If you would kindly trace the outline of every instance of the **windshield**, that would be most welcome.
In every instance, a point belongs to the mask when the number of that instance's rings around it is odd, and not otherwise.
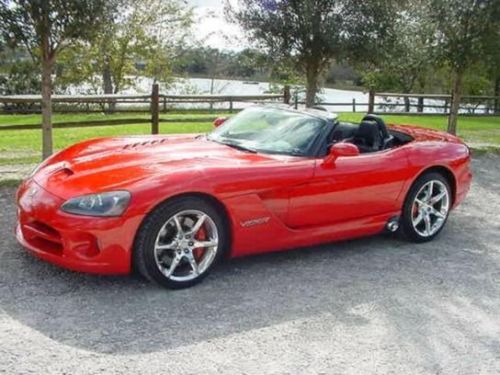
[[[252,152],[256,152],[300,156],[310,155],[312,146],[317,137],[327,122],[309,115],[275,108],[251,107],[241,112],[210,133],[207,139]]]

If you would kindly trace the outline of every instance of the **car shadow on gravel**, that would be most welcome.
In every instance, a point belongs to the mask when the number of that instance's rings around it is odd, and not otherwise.
[[[2,190],[0,200],[9,215],[0,215],[0,226],[4,232],[0,240],[0,307],[10,317],[60,343],[100,353],[146,353],[160,351],[286,323],[298,321],[297,333],[301,334],[300,322],[306,319],[326,319],[347,327],[371,327],[374,313],[384,319],[386,333],[394,346],[412,341],[423,351],[422,356],[432,357],[433,351],[428,338],[444,327],[466,334],[485,350],[491,351],[500,349],[498,337],[486,329],[471,326],[477,317],[495,315],[500,307],[500,266],[498,254],[499,226],[475,193],[459,210],[453,212],[447,227],[435,242],[417,245],[386,236],[379,236],[300,250],[231,260],[223,264],[201,284],[191,289],[176,291],[165,290],[134,277],[104,277],[85,275],[62,270],[33,258],[24,252],[10,233],[14,220],[14,207],[11,190]],[[481,194],[496,194],[487,183],[477,186]]]

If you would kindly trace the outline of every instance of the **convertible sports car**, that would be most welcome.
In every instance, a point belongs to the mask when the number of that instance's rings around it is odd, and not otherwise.
[[[36,256],[63,267],[78,271],[108,274],[128,273],[134,268],[147,278],[169,288],[187,287],[201,281],[222,257],[233,257],[293,248],[386,232],[400,232],[410,240],[420,242],[431,240],[442,230],[450,211],[464,199],[471,182],[469,149],[457,138],[443,132],[407,126],[386,126],[380,117],[367,115],[360,124],[341,122],[334,115],[319,109],[295,110],[279,106],[253,106],[226,120],[215,120],[216,129],[206,135],[119,137],[89,140],[70,147],[54,155],[39,166],[18,190],[18,222],[16,233],[19,242]]]

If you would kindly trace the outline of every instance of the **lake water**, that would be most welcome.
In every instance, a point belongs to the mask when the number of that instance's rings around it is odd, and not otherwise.
[[[352,100],[356,100],[356,112],[367,112],[368,93],[359,91],[343,90],[327,88],[323,88],[319,94],[320,101],[332,103],[346,103],[346,105],[336,106],[324,106],[333,112],[353,112]],[[266,82],[253,82],[234,80],[215,79],[213,85],[213,95],[252,95],[269,93],[272,87],[270,83]],[[161,93],[176,94],[195,95],[199,94],[204,95],[210,94],[212,84],[211,79],[205,78],[177,78],[173,84],[166,90],[160,88]],[[375,101],[376,105],[375,111],[381,111],[403,112],[405,107],[402,105],[395,107],[386,105],[392,103],[404,104],[403,98],[390,98],[376,97]],[[151,92],[152,79],[137,77],[135,87],[123,91],[120,93],[129,94],[146,94]],[[441,100],[426,99],[424,104],[431,105],[442,105],[445,103]],[[252,104],[247,102],[234,102],[234,108],[244,108]],[[442,113],[444,109],[438,108],[425,108],[425,112],[430,113]],[[180,104],[177,106],[190,107],[208,107],[208,104],[198,104]],[[214,104],[214,108],[228,108],[228,103]],[[484,112],[484,106],[480,105],[476,110],[477,113]],[[465,105],[461,112],[466,113],[470,112],[472,105],[467,109]],[[411,99],[411,104],[417,104],[417,99]],[[411,110],[416,112],[416,107],[412,107]]]
[[[254,82],[234,80],[215,79],[213,86],[213,95],[253,95],[270,93],[272,86],[269,82]],[[173,85],[166,90],[160,88],[160,92],[169,94],[206,95],[210,94],[211,84],[211,79],[205,78],[177,78]],[[319,95],[322,102],[347,103],[351,103],[354,98],[357,103],[366,104],[368,101],[368,94],[362,92],[324,88]],[[125,94],[145,94],[151,91],[152,80],[145,78],[138,78],[135,87],[122,91]],[[352,111],[352,104],[344,106],[335,106],[328,109],[338,112]],[[239,102],[234,102],[234,108],[243,108],[251,105],[251,103]],[[367,105],[357,105],[357,111],[366,113]],[[214,105],[221,108],[228,107],[228,103]],[[196,104],[196,106],[208,106],[208,104]]]

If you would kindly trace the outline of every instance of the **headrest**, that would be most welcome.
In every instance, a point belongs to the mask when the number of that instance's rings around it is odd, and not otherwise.
[[[378,137],[380,136],[376,121],[366,120],[365,120],[360,123],[359,128],[356,134],[357,136],[364,137]]]

